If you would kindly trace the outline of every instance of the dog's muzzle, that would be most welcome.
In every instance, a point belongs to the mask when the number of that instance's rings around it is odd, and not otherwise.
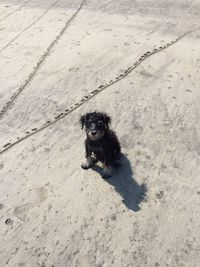
[[[96,130],[94,131],[89,131],[88,134],[87,134],[90,139],[96,141],[94,140],[98,140],[103,137],[104,133],[104,131]]]
[[[91,133],[94,137],[97,133],[96,131],[91,131]]]

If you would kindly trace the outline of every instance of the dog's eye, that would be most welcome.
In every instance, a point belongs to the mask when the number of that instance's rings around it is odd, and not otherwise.
[[[86,124],[89,125],[93,122],[89,119],[89,120],[86,121]]]
[[[98,121],[98,125],[103,125],[103,122],[102,121]]]

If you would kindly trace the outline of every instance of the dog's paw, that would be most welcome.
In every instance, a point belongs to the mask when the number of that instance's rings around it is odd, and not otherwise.
[[[81,166],[82,169],[86,170],[92,167],[87,163],[82,163]]]
[[[105,167],[103,170],[102,178],[103,177],[105,179],[107,179],[111,177],[112,175],[112,168],[110,167]]]
[[[102,178],[106,180],[107,179],[111,178],[112,175],[110,174],[105,174],[105,172],[102,176]]]

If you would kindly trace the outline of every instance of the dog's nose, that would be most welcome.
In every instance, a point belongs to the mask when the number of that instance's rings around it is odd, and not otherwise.
[[[94,137],[96,135],[96,131],[91,131],[91,133]]]

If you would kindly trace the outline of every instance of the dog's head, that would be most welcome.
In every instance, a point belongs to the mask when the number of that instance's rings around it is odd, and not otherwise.
[[[82,128],[83,129],[85,125],[86,132],[89,139],[94,140],[92,141],[98,140],[103,137],[106,131],[108,131],[110,122],[111,122],[111,118],[105,113],[97,112],[90,112],[92,113],[88,113],[82,116],[81,115],[80,121]]]

